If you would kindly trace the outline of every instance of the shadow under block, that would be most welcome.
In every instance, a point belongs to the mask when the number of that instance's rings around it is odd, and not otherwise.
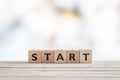
[[[54,63],[54,51],[50,50],[44,50],[46,51],[42,51],[42,63]]]
[[[54,63],[66,63],[66,50],[55,50],[54,57]]]
[[[66,51],[67,57],[67,63],[79,63],[79,57],[80,51],[78,50],[68,50]]]
[[[36,51],[32,50],[28,52],[28,62],[33,63],[41,63],[42,59],[41,60],[42,56],[41,51],[37,51],[36,49]]]
[[[80,63],[92,63],[92,51],[90,50],[80,50]]]

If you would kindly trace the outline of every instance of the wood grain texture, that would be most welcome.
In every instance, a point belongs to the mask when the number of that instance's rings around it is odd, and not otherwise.
[[[38,64],[34,63],[20,62],[0,62],[0,80],[31,80],[120,80],[120,61],[97,61],[90,64]]]

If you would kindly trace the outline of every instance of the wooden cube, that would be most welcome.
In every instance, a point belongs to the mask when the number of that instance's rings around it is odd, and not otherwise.
[[[41,51],[34,50],[30,50],[29,52],[28,50],[28,62],[33,63],[41,63],[42,59],[41,60],[42,56]]]
[[[54,63],[66,63],[66,50],[55,50],[54,57]]]
[[[67,63],[79,63],[79,52],[80,54],[79,50],[68,50],[66,51],[67,57]]]
[[[90,50],[80,50],[80,63],[92,63],[92,51]]]
[[[52,50],[46,50],[42,51],[42,63],[54,63],[54,51]]]

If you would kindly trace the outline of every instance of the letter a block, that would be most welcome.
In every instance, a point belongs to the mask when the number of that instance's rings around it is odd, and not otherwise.
[[[52,50],[46,50],[42,51],[42,63],[54,63],[54,51]]]
[[[68,50],[66,51],[67,57],[67,63],[79,63],[79,50]]]
[[[80,63],[92,63],[92,51],[90,50],[80,50]]]
[[[54,57],[54,63],[66,63],[66,50],[55,50]]]
[[[41,63],[41,57],[42,59],[41,51],[33,50],[32,50],[28,52],[28,62],[33,63]]]

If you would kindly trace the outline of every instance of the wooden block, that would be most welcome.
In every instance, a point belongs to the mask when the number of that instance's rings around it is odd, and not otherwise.
[[[41,51],[36,51],[38,50],[34,51],[36,50],[30,50],[32,51],[28,51],[28,62],[33,63],[41,63],[41,62],[42,58],[41,60],[42,56]]]
[[[90,50],[80,50],[80,63],[92,63],[92,51]]]
[[[67,57],[67,63],[79,63],[79,52],[80,54],[79,50],[68,50],[66,51]]]
[[[54,63],[66,63],[66,50],[55,50],[54,57]]]
[[[54,51],[52,50],[46,50],[42,51],[42,63],[54,63]]]

